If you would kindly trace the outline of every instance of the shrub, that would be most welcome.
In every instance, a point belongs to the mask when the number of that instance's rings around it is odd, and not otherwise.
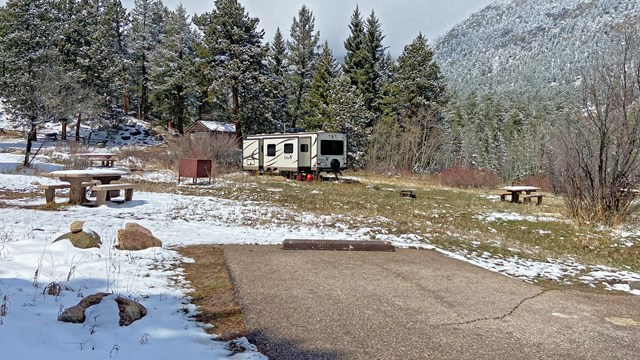
[[[189,158],[209,159],[213,160],[213,165],[212,174],[217,174],[222,172],[236,170],[241,164],[241,154],[234,135],[220,134],[208,136],[200,138],[189,136],[180,136],[173,138],[167,140],[167,146],[147,149],[143,151],[135,150],[124,150],[120,153],[126,157],[134,158],[146,167],[152,167],[164,169],[177,170],[180,159]]]
[[[533,175],[535,176],[530,176],[523,178],[519,181],[522,185],[534,186],[539,188],[545,192],[554,192],[553,187],[551,181],[548,176],[538,175]]]
[[[475,169],[456,166],[439,173],[437,176],[438,181],[443,185],[447,186],[463,188],[494,188],[500,185],[502,182],[498,175],[491,171],[483,169]]]

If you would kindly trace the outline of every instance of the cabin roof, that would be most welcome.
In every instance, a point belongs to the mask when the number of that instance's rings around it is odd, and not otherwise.
[[[201,132],[205,131],[214,132],[231,132],[231,133],[236,131],[235,124],[224,123],[217,121],[203,120],[199,120],[194,123],[185,130],[185,132]]]

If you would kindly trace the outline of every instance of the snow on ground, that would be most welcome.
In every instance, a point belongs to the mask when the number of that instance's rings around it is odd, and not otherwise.
[[[162,140],[154,138],[149,123],[136,119],[133,117],[128,117],[125,122],[120,124],[115,127],[105,123],[101,126],[90,126],[81,123],[79,134],[82,138],[90,140],[91,144],[101,143],[108,147],[116,147],[133,145],[140,146],[154,146],[162,144]],[[0,98],[0,129],[15,131],[25,131],[25,121],[7,114],[6,107]],[[38,129],[39,138],[43,138],[46,134],[55,135],[59,140],[62,131],[60,123],[56,121],[39,124]],[[75,135],[75,122],[70,122],[66,132],[70,138]],[[54,141],[47,141],[43,146],[50,147],[57,143]],[[15,148],[21,143],[20,142],[12,141]],[[38,148],[40,143],[36,142],[36,148]]]
[[[189,318],[195,311],[186,294],[189,288],[176,264],[184,261],[172,247],[197,244],[280,244],[286,238],[361,239],[379,239],[392,242],[395,246],[434,249],[444,254],[490,270],[527,281],[534,281],[541,278],[564,282],[570,277],[589,284],[604,284],[608,289],[640,294],[625,282],[640,281],[640,275],[603,267],[587,267],[569,260],[532,261],[514,256],[506,258],[470,251],[451,252],[436,248],[418,234],[389,234],[375,226],[391,220],[380,218],[350,218],[344,215],[318,216],[251,201],[235,201],[206,196],[136,192],[133,201],[122,204],[109,203],[98,208],[70,207],[63,211],[41,211],[16,207],[43,204],[43,196],[31,197],[27,194],[35,192],[32,182],[48,183],[54,180],[34,175],[16,174],[22,155],[0,153],[0,191],[25,194],[24,198],[4,200],[9,207],[0,207],[0,331],[3,335],[3,356],[10,358],[44,358],[59,359],[111,358],[142,359],[209,358],[264,359],[244,338],[238,341],[249,350],[234,355],[223,342],[213,341],[198,324]],[[147,316],[127,327],[114,326],[114,309],[103,306],[95,308],[85,324],[67,324],[55,320],[62,310],[76,304],[83,297],[103,290],[141,302],[149,311]],[[135,222],[149,229],[164,242],[164,247],[139,251],[120,251],[113,248],[117,231],[128,222]],[[85,221],[85,227],[99,233],[104,243],[99,249],[82,250],[72,247],[66,240],[53,243],[54,239],[68,231],[70,222],[78,220]],[[554,214],[534,217],[505,213],[492,213],[479,217],[484,221],[565,221]],[[150,181],[175,182],[177,177],[168,171],[130,175]],[[53,281],[62,284],[65,290],[58,296],[45,295],[45,287]],[[220,180],[210,186],[235,186],[227,180]],[[56,170],[56,164],[40,164],[44,171]]]
[[[487,214],[474,216],[479,220],[488,222],[499,221],[527,221],[534,222],[539,221],[548,222],[567,221],[562,219],[560,214],[546,214],[533,216],[531,215],[527,216],[517,213],[494,212]]]

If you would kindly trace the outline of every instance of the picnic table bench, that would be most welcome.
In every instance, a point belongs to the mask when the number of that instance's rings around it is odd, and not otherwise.
[[[72,184],[68,183],[42,184],[35,183],[36,188],[40,190],[44,190],[45,194],[45,200],[47,204],[54,203],[55,201],[55,190],[66,189],[70,189]],[[90,181],[81,183],[82,188],[86,191],[86,189],[95,185],[99,184],[99,181]]]
[[[136,184],[128,183],[111,183],[113,184],[97,185],[93,186],[91,189],[96,198],[95,203],[96,206],[99,206],[105,203],[108,193],[114,190],[125,190],[125,196],[124,201],[126,202],[132,200],[134,190],[137,186]]]
[[[542,194],[528,194],[522,196],[523,202],[523,204],[531,204],[531,199],[533,198],[537,198],[536,206],[540,206],[542,203],[542,198],[545,196]]]

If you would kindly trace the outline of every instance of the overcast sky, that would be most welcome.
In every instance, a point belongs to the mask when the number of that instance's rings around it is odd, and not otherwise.
[[[338,57],[344,53],[343,43],[349,33],[348,26],[351,15],[357,3],[365,19],[373,9],[381,23],[386,38],[384,43],[395,57],[402,52],[403,47],[408,44],[421,32],[426,35],[430,42],[472,14],[495,0],[336,0],[240,0],[250,16],[260,18],[259,27],[265,30],[265,42],[272,40],[278,26],[287,39],[293,18],[296,14],[304,3],[310,8],[316,19],[316,30],[320,31],[321,41],[327,40]],[[179,3],[184,3],[189,14],[212,11],[214,0],[162,0],[171,9],[175,9]],[[134,0],[122,0],[124,5],[129,9],[133,6]],[[0,0],[0,4],[4,4],[6,0]]]
[[[441,35],[458,23],[495,0],[346,0],[239,0],[251,16],[260,18],[259,27],[265,29],[265,41],[271,41],[278,26],[287,39],[292,21],[303,4],[310,8],[315,17],[316,30],[320,31],[321,41],[327,40],[337,56],[344,51],[343,43],[349,33],[348,24],[353,11],[357,4],[365,19],[373,9],[381,23],[386,38],[384,43],[395,57],[402,52],[403,47],[408,44],[422,31],[430,41]],[[182,1],[190,14],[211,11],[213,7],[213,0],[162,0],[172,10]],[[133,0],[124,0],[125,7],[133,4]]]

